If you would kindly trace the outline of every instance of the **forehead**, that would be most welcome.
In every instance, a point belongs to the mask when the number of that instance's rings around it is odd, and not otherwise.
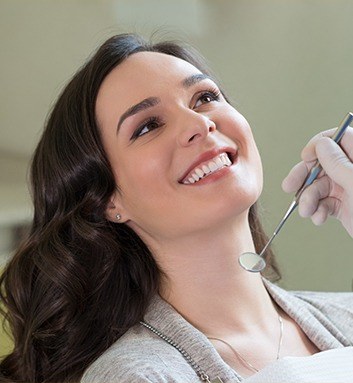
[[[198,69],[188,62],[177,57],[161,53],[153,52],[139,52],[130,56],[110,72],[102,84],[102,88],[106,85],[105,83],[117,80],[121,85],[126,84],[143,85],[151,80],[155,80],[159,79],[159,82],[172,82],[183,79],[184,77],[194,73],[201,73]]]
[[[177,87],[182,87],[181,82],[187,77],[193,74],[202,73],[198,69],[191,64],[183,60],[173,56],[161,53],[153,52],[139,52],[130,56],[112,70],[106,77],[100,87],[97,98],[96,109],[98,117],[106,104],[110,104],[109,100],[116,99],[120,100],[118,107],[126,108],[135,103],[139,102],[143,99],[152,96],[158,96],[163,92],[169,92]]]

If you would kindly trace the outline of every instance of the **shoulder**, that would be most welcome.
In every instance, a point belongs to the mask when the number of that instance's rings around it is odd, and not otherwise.
[[[301,291],[292,291],[284,290],[278,286],[273,284],[268,281],[264,280],[266,286],[271,295],[276,299],[287,301],[289,306],[304,306],[313,312],[320,312],[328,316],[333,318],[342,316],[344,320],[346,319],[350,321],[353,320],[353,292],[335,292]]]
[[[324,326],[328,332],[335,336],[345,346],[353,346],[353,293],[349,292],[316,292],[292,292],[293,295],[304,304],[320,324]]]
[[[198,378],[193,370],[184,359],[179,352],[162,340],[152,334],[142,326],[138,325],[132,328],[126,333],[97,359],[85,372],[80,383],[140,383],[145,382],[162,383],[197,382]]]
[[[353,312],[353,292],[328,292],[306,291],[290,291],[290,293],[296,296],[300,299],[308,302],[316,306],[320,306],[326,307],[330,306],[335,307],[340,307],[346,309],[351,312]]]
[[[325,347],[337,347],[340,345],[349,346],[353,345],[353,292],[327,292],[305,291],[287,291],[265,280],[264,281],[266,286],[272,297],[299,325],[312,338],[318,337],[318,342],[325,342]]]
[[[345,323],[351,327],[353,323],[353,292],[324,292],[302,291],[293,291],[289,292],[308,305],[314,308],[326,316],[330,318],[343,324]]]

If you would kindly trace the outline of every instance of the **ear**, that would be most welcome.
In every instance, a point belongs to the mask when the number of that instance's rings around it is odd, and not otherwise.
[[[118,191],[116,190],[111,197],[106,209],[105,214],[107,219],[112,222],[117,223],[123,223],[129,220],[128,219],[127,213],[123,207],[123,206],[121,202],[121,197]]]

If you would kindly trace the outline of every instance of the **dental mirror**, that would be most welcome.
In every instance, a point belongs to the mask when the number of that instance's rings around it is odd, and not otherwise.
[[[250,272],[261,272],[266,266],[266,262],[264,258],[265,251],[272,242],[288,218],[298,205],[299,198],[304,190],[310,185],[311,185],[318,176],[322,168],[320,164],[317,160],[305,179],[301,187],[295,195],[295,197],[291,203],[285,214],[276,228],[272,236],[266,244],[260,254],[258,254],[251,252],[246,252],[242,254],[239,258],[239,262],[241,266],[246,270]],[[353,120],[353,113],[348,113],[343,120],[332,137],[331,138],[338,144],[349,125]]]

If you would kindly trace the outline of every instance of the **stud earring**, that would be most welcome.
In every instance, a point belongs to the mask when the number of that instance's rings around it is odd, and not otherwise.
[[[120,214],[116,214],[116,220],[119,221],[121,220],[121,215]]]

